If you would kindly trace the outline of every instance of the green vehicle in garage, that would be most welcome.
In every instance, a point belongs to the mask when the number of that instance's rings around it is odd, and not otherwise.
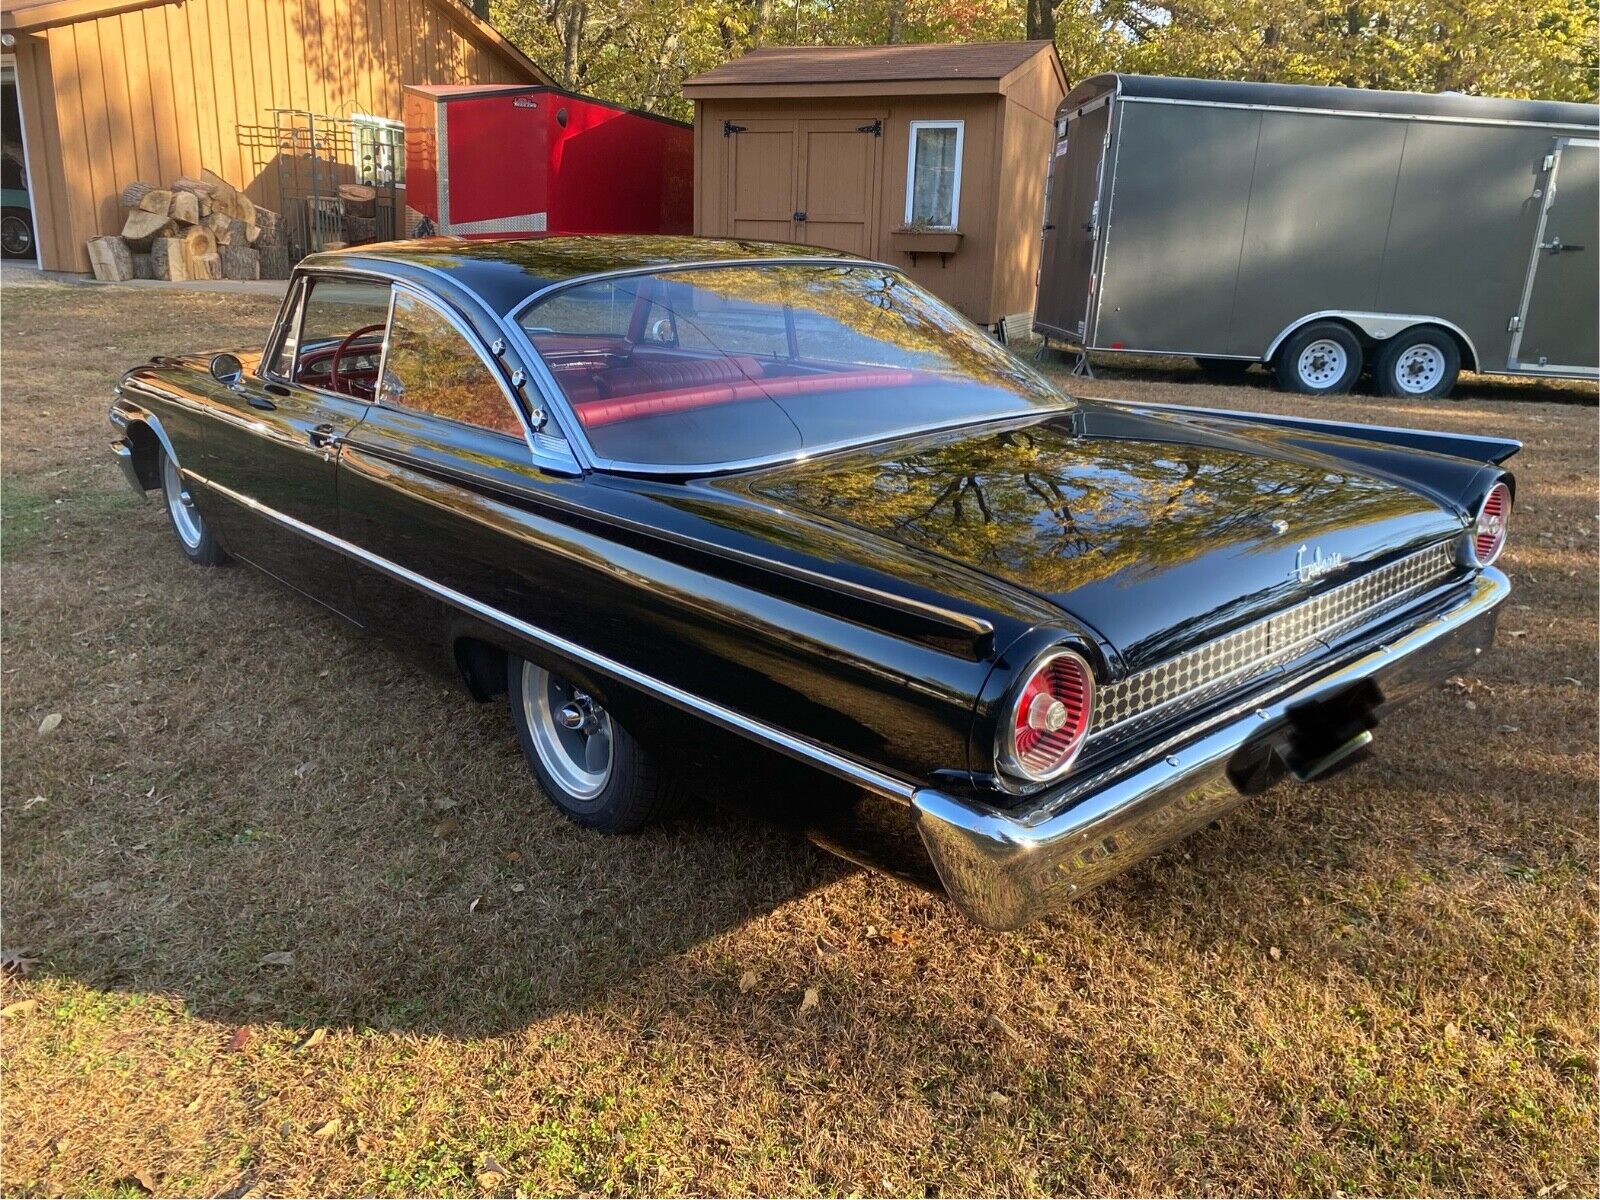
[[[6,258],[33,258],[35,254],[35,239],[30,196],[26,186],[26,176],[21,160],[9,150],[0,155],[0,252]]]
[[[1284,389],[1311,394],[1346,393],[1369,371],[1379,393],[1405,397],[1445,396],[1463,368],[1489,374],[1597,378],[1600,108],[1581,104],[1110,74],[1090,78],[1069,94],[1058,111],[1035,324],[1037,332],[1089,353],[1115,351],[1194,357],[1211,376],[1227,377],[1264,362]]]

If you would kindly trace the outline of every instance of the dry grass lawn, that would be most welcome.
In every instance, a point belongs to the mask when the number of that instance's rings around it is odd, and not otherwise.
[[[6,954],[34,961],[6,975],[1,1023],[5,1194],[965,1193],[1596,1193],[1596,412],[1585,389],[1468,383],[1459,401],[1401,404],[1358,396],[1317,406],[1331,416],[1513,434],[1527,443],[1508,569],[1518,588],[1480,679],[1447,688],[1385,723],[1374,760],[1321,786],[1281,788],[1040,926],[1001,936],[968,926],[944,904],[713,808],[636,840],[605,840],[560,821],[529,782],[502,706],[478,706],[249,569],[199,570],[183,562],[158,506],[133,497],[106,451],[105,411],[116,372],[147,355],[259,340],[275,306],[261,298],[57,286],[9,290],[4,298],[3,938]],[[1295,405],[1263,385],[1216,388],[1178,365],[1081,382],[1080,391],[1264,409]]]

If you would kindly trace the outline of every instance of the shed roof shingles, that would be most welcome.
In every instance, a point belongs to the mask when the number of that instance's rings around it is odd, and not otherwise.
[[[1048,41],[952,44],[912,44],[838,47],[788,46],[760,48],[690,79],[684,86],[901,82],[958,79],[998,81],[1053,45]]]

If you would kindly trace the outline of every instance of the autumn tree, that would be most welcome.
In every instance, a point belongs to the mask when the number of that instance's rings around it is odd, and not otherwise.
[[[762,44],[856,45],[1053,38],[1071,83],[1107,70],[1206,77],[1593,101],[1596,94],[1598,25],[1592,0],[590,0],[489,0],[490,16],[505,33],[567,86],[630,105],[685,118],[692,109],[681,93],[682,80]]]

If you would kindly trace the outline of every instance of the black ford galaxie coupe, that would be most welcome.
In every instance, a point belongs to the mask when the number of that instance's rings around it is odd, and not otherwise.
[[[850,858],[942,886],[974,921],[1012,928],[1111,876],[1287,774],[1310,780],[1352,762],[1370,742],[1380,708],[1467,667],[1488,644],[1509,583],[1497,569],[1511,503],[1513,441],[1249,414],[1072,399],[889,266],[797,247],[665,238],[558,238],[512,242],[431,240],[319,254],[301,264],[264,350],[149,361],[122,378],[111,413],[117,455],[136,489],[160,489],[184,554],[200,565],[240,558],[460,677],[479,700],[507,691],[522,747],[547,796],[574,821],[605,831],[632,831],[668,812],[684,787],[741,793]]]

